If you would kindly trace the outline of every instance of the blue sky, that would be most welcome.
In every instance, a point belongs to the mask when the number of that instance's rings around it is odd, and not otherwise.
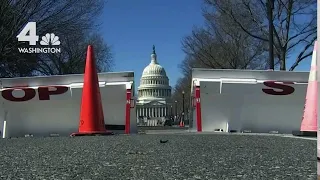
[[[102,25],[100,30],[103,35],[105,40],[111,45],[114,53],[115,63],[114,71],[135,71],[136,80],[136,85],[139,85],[139,80],[144,67],[150,63],[150,55],[152,51],[152,45],[155,44],[159,63],[165,68],[170,81],[170,85],[173,87],[176,81],[181,75],[178,65],[184,58],[184,54],[181,50],[181,39],[190,33],[193,26],[202,25],[204,21],[201,14],[202,0],[163,0],[159,1],[151,0],[108,0],[101,16],[101,21]],[[295,69],[302,71],[308,70],[310,66],[310,58]],[[289,62],[288,65],[293,64]]]

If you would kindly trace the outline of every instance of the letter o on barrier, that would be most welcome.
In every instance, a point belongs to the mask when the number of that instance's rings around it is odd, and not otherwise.
[[[262,91],[267,94],[272,95],[289,95],[291,94],[296,90],[294,89],[295,88],[285,84],[295,84],[292,82],[282,82],[278,83],[275,81],[266,81],[262,83],[267,87],[271,87],[269,88],[263,88]],[[277,91],[273,89],[278,89],[278,91]]]
[[[36,94],[36,91],[34,89],[30,88],[13,88],[11,89],[6,89],[2,91],[2,97],[7,100],[17,102],[21,102],[30,100],[34,98]],[[24,96],[22,97],[16,97],[13,95],[13,91],[15,90],[23,90],[24,92]]]

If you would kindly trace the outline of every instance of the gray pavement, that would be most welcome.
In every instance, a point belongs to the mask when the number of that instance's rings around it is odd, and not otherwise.
[[[104,180],[124,180],[128,179],[137,180],[179,180],[206,179],[229,180],[233,179],[254,180],[271,180],[275,179],[284,180],[301,180],[316,179],[317,172],[316,153],[316,141],[306,139],[270,136],[211,134],[146,134],[129,136],[123,135],[100,137],[78,137],[72,138],[66,137],[34,138],[0,139],[0,179],[22,180],[45,179],[87,180],[91,179]],[[160,143],[160,140],[170,140],[166,143]]]

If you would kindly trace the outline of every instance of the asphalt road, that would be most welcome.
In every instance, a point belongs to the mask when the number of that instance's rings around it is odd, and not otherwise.
[[[174,180],[210,179],[225,180],[237,179],[250,180],[299,180],[316,179],[316,171],[317,167],[316,158],[316,141],[293,138],[270,136],[240,135],[206,134],[194,134],[190,135],[178,134],[155,134],[135,135],[128,136],[122,135],[102,137],[79,137],[71,138],[67,137],[35,138],[0,139],[0,179],[22,180],[45,179],[87,180],[91,179],[102,180]],[[160,143],[160,140],[168,140],[168,143]]]

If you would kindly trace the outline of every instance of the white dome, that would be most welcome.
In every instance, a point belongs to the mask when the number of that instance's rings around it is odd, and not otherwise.
[[[153,47],[153,52],[151,55],[151,61],[149,65],[144,68],[141,78],[140,83],[140,85],[138,89],[139,93],[139,98],[137,99],[165,99],[171,96],[171,88],[169,85],[169,80],[166,74],[165,70],[162,66],[158,64],[157,60],[157,56],[155,52],[155,47]]]
[[[151,76],[166,76],[166,72],[164,68],[161,65],[151,62],[148,66],[144,68],[142,75],[142,77]]]

